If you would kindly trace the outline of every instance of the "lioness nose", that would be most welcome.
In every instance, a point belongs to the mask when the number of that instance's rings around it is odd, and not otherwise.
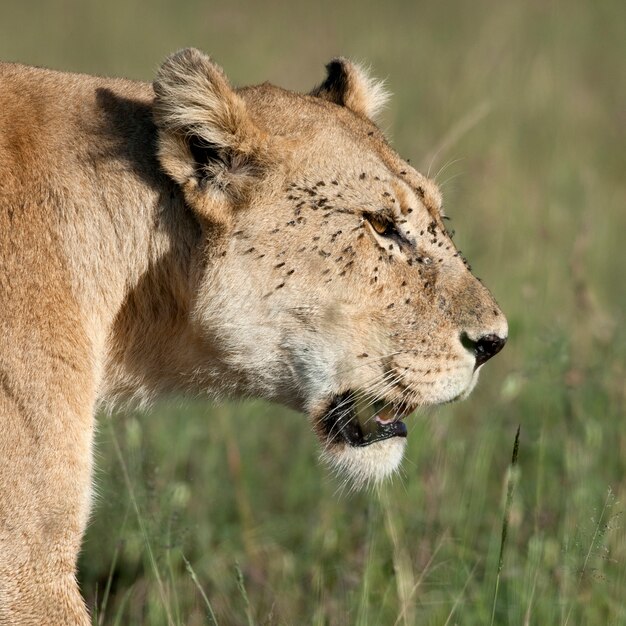
[[[461,334],[461,342],[467,349],[475,355],[476,361],[475,367],[478,367],[497,354],[504,346],[507,339],[494,334],[488,334],[483,336],[476,340],[472,340],[465,332]]]

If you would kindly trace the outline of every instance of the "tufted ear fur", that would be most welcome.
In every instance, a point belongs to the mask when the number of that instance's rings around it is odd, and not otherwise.
[[[311,95],[319,97],[349,109],[357,114],[374,120],[384,107],[389,97],[388,93],[384,88],[383,81],[379,81],[370,77],[362,67],[340,56],[326,65],[327,73],[327,79],[312,91]]]
[[[164,170],[181,186],[186,200],[197,213],[214,222],[228,222],[232,209],[245,202],[248,193],[255,181],[262,177],[266,167],[266,137],[250,118],[244,101],[231,87],[221,68],[198,50],[190,48],[178,52],[167,58],[161,67],[153,84],[155,94],[154,117],[158,130],[158,156]]]

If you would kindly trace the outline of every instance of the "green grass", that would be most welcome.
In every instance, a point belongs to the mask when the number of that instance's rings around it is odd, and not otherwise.
[[[395,94],[383,123],[398,150],[424,171],[438,174],[458,244],[496,296],[510,321],[510,340],[504,352],[485,367],[479,387],[467,402],[420,413],[411,422],[408,454],[400,476],[377,492],[346,494],[319,462],[316,442],[304,417],[260,402],[217,406],[168,400],[147,413],[128,411],[100,420],[97,442],[97,499],[80,562],[80,583],[98,625],[220,624],[409,625],[616,625],[626,623],[626,536],[622,520],[626,495],[626,304],[624,234],[626,230],[626,83],[622,75],[626,46],[626,16],[621,0],[598,2],[396,2],[238,3],[113,0],[101,5],[74,0],[40,3],[5,0],[0,28],[0,57],[68,69],[150,79],[160,60],[174,49],[193,44],[213,54],[237,84],[268,80],[303,91],[322,79],[324,62],[337,53],[368,61]],[[516,468],[509,468],[517,425],[522,427]],[[500,545],[506,508],[506,543]],[[508,484],[515,486],[507,507]]]

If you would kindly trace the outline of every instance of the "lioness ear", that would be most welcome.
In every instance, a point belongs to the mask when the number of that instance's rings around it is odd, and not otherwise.
[[[158,154],[162,167],[182,188],[187,202],[199,213],[212,220],[221,221],[228,220],[232,209],[243,202],[251,186],[262,175],[265,168],[265,137],[250,118],[244,101],[232,88],[222,70],[205,55],[196,49],[185,49],[174,54],[165,60],[158,73],[153,85],[155,93],[154,117],[158,130]]]
[[[383,81],[379,81],[370,77],[362,67],[344,58],[340,57],[332,60],[326,65],[327,73],[327,79],[312,91],[311,95],[320,97],[334,103],[348,108],[357,114],[374,120],[389,99],[389,95],[384,86]]]

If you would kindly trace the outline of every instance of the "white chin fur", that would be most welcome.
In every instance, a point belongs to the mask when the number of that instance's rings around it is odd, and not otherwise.
[[[383,441],[376,442],[364,447],[355,447],[345,444],[340,447],[334,446],[324,451],[321,456],[322,460],[330,465],[340,478],[344,478],[351,484],[354,489],[360,489],[366,486],[376,486],[382,482],[398,470],[402,460],[406,446],[406,438],[394,437]]]
[[[466,399],[471,393],[475,387],[478,381],[480,369],[483,368],[481,364],[473,373],[472,378],[470,382],[466,388],[459,397],[460,401]]]

